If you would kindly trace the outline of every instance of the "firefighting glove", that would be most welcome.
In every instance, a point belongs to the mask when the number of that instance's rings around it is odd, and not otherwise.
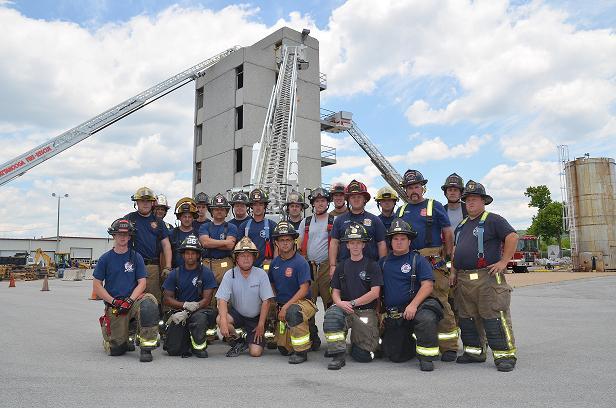
[[[183,311],[177,312],[171,315],[170,320],[177,325],[184,324],[186,320],[188,317],[188,312],[184,310]]]
[[[199,309],[200,305],[199,302],[184,302],[183,306],[183,310],[184,309],[190,312],[194,312]]]
[[[168,276],[170,272],[170,269],[165,267],[165,268],[162,269],[162,274],[161,272],[162,278],[164,281]]]
[[[121,309],[123,302],[124,304],[124,299],[122,298],[114,298],[111,304],[114,308],[119,309],[117,310]]]
[[[129,311],[132,307],[134,303],[133,299],[129,297],[125,297],[127,298],[124,298],[121,306],[120,307],[120,314],[124,314],[129,312]]]

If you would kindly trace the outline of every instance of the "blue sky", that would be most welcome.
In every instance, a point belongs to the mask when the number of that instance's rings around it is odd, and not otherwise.
[[[569,144],[571,158],[586,154],[616,157],[616,3],[609,1],[388,1],[376,2],[353,0],[285,2],[155,1],[0,1],[0,26],[7,27],[0,45],[0,86],[5,91],[0,106],[0,138],[6,146],[0,157],[4,161],[73,126],[129,96],[233,44],[248,45],[283,25],[299,30],[308,26],[321,45],[321,70],[328,74],[329,88],[321,94],[323,108],[352,111],[356,122],[402,174],[408,168],[418,168],[430,180],[428,194],[441,200],[440,184],[451,171],[484,183],[495,199],[492,210],[504,214],[517,228],[527,227],[533,214],[522,193],[528,185],[548,184],[555,199],[560,198],[556,144]],[[0,236],[54,235],[55,231],[55,201],[48,197],[51,191],[71,193],[65,207],[64,234],[102,235],[113,214],[131,210],[126,198],[140,184],[151,184],[174,201],[190,190],[190,168],[186,163],[191,147],[186,138],[192,122],[192,89],[188,86],[75,147],[2,188],[0,194],[9,205],[0,210]],[[345,135],[326,136],[324,141],[337,147],[339,164],[323,170],[323,183],[361,175],[373,191],[385,184],[373,167],[356,159],[366,157]],[[155,158],[162,166],[146,169],[138,165],[142,157]],[[37,217],[20,203],[24,200],[37,208]],[[130,160],[125,165],[117,151],[123,149]],[[97,156],[101,166],[91,167],[91,156]],[[202,50],[192,46],[196,39],[203,42]]]

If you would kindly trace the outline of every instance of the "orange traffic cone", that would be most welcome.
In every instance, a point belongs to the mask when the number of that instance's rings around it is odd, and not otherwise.
[[[89,300],[100,300],[97,295],[95,291],[93,289],[91,295],[89,298]]]
[[[41,291],[50,291],[48,281],[48,277],[49,276],[45,275],[42,288]]]
[[[11,274],[10,277],[9,288],[14,287],[16,287],[15,282],[15,280],[13,274]]]

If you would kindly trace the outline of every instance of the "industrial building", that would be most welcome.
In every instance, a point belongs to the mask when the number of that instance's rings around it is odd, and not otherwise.
[[[80,237],[68,236],[60,236],[59,240],[54,237],[48,237],[28,239],[20,238],[0,238],[0,257],[4,257],[13,256],[18,253],[27,253],[34,257],[35,252],[39,248],[53,259],[56,252],[70,254],[71,260],[88,263],[93,260],[98,260],[101,255],[110,250],[113,246],[113,241],[111,237],[107,238]]]

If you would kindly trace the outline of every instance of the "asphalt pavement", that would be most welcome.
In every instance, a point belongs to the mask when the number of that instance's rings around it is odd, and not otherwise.
[[[91,281],[70,282],[51,279],[49,292],[40,292],[42,281],[26,282],[18,281],[16,288],[8,288],[7,280],[0,283],[0,407],[110,407],[199,406],[222,407],[386,407],[390,406],[437,407],[616,407],[616,355],[614,351],[616,332],[616,277],[610,276],[526,287],[515,289],[512,299],[512,317],[518,352],[518,364],[512,373],[497,372],[490,356],[486,363],[467,365],[437,362],[432,373],[420,372],[417,360],[397,364],[381,359],[367,364],[357,363],[348,358],[346,367],[339,371],[328,371],[322,352],[310,352],[308,362],[297,366],[291,365],[275,350],[268,350],[262,358],[252,358],[246,355],[235,358],[224,357],[229,346],[219,341],[209,346],[209,359],[169,357],[160,348],[153,352],[154,362],[140,364],[138,351],[118,357],[109,357],[104,353],[98,320],[103,308],[102,302],[87,300],[91,292]]]

